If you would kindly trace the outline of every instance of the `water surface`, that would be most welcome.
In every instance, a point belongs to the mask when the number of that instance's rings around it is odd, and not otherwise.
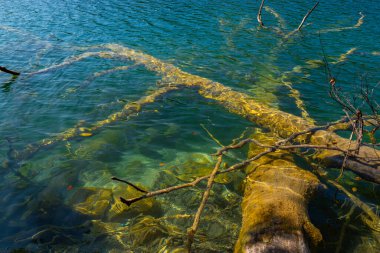
[[[132,62],[119,58],[88,57],[51,70],[35,73],[87,52],[95,52],[97,46],[111,43],[138,50],[170,63],[188,72],[205,77],[251,95],[263,103],[297,115],[306,109],[315,121],[322,124],[336,119],[343,114],[341,109],[329,99],[325,68],[320,62],[323,58],[321,40],[333,73],[342,87],[349,92],[364,73],[371,86],[379,81],[380,47],[379,14],[380,4],[371,0],[322,2],[310,17],[304,30],[287,39],[271,30],[259,29],[255,18],[259,1],[115,1],[56,1],[2,0],[0,12],[0,65],[22,72],[17,79],[0,72],[0,160],[9,162],[18,150],[79,124],[84,128],[122,109],[124,105],[156,89],[161,77]],[[91,136],[82,136],[41,150],[32,157],[9,165],[2,164],[0,182],[2,216],[0,220],[0,249],[24,248],[30,251],[96,251],[171,252],[183,244],[193,214],[199,204],[202,187],[159,197],[137,211],[116,218],[106,209],[90,209],[95,203],[104,203],[110,191],[120,194],[120,184],[110,181],[111,176],[126,178],[147,188],[165,187],[187,180],[210,170],[215,162],[210,155],[219,147],[205,130],[209,131],[225,146],[235,138],[261,130],[251,123],[198,96],[195,90],[185,89],[167,94],[137,114],[106,126]],[[195,243],[198,252],[231,252],[240,227],[241,173],[236,173],[224,183],[217,184]],[[310,210],[313,222],[322,230],[325,240],[320,252],[335,251],[344,219],[352,207],[331,189],[320,195]],[[305,13],[314,3],[296,0],[269,2],[269,6],[281,15],[282,24],[267,10],[263,11],[264,23],[269,26],[280,26],[285,34],[295,29]],[[342,252],[377,252],[380,239],[357,219],[352,218],[346,229]],[[347,188],[357,187],[359,195],[372,206],[379,204],[379,186],[353,180],[354,176],[347,172],[344,183]],[[291,89],[281,81],[291,82],[292,89],[298,90],[304,106],[298,108]],[[244,150],[231,155],[229,163],[235,162],[246,155]],[[105,74],[98,73],[121,66],[130,68]],[[354,48],[353,53],[339,63],[339,57]],[[355,28],[360,16],[359,11],[364,15],[363,24]],[[116,203],[107,203],[117,209],[123,209]],[[331,178],[338,176],[332,171]],[[361,213],[356,209],[353,216]]]

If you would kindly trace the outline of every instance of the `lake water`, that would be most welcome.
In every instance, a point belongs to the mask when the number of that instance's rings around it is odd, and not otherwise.
[[[260,1],[181,1],[132,1],[20,0],[16,1],[2,0],[0,11],[0,65],[23,73],[16,79],[0,71],[0,207],[0,252],[16,249],[37,252],[173,252],[186,242],[186,231],[198,206],[204,185],[188,190],[183,190],[150,200],[126,212],[117,197],[137,193],[121,184],[110,180],[112,176],[126,179],[148,189],[156,189],[185,182],[210,171],[215,161],[210,155],[220,147],[209,134],[226,146],[234,139],[263,130],[242,118],[229,113],[213,102],[199,96],[195,90],[185,89],[168,93],[144,107],[138,112],[92,132],[87,130],[91,125],[122,109],[125,105],[153,92],[161,82],[160,76],[124,58],[90,53],[104,51],[104,46],[114,44],[140,51],[176,66],[190,73],[205,77],[251,95],[260,102],[309,119],[321,124],[338,119],[344,113],[329,97],[326,69],[321,63],[323,47],[333,75],[342,89],[352,93],[364,74],[369,85],[376,84],[380,79],[380,30],[379,21],[380,3],[376,1],[323,1],[311,15],[302,31],[287,38],[283,37],[296,28],[306,12],[314,3],[310,1],[269,1],[262,15],[265,26],[279,27],[278,32],[259,28],[255,17]],[[311,218],[325,238],[319,252],[332,252],[341,247],[341,252],[380,252],[378,233],[365,226],[358,217],[361,210],[351,210],[351,204],[332,188],[319,194],[310,207]],[[194,243],[197,252],[231,252],[238,235],[241,217],[242,173],[235,173],[217,182]],[[356,180],[348,171],[341,182],[347,189],[355,188],[359,197],[376,210],[380,201],[380,186]],[[81,131],[76,137],[40,149],[24,159],[17,159],[18,155],[30,145],[55,136],[75,126]],[[245,157],[246,150],[232,153],[226,161],[230,164]],[[336,178],[338,171],[329,171],[330,178]],[[346,233],[339,244],[342,227]]]

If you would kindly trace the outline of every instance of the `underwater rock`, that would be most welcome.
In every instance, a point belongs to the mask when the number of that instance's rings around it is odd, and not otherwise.
[[[116,221],[125,221],[128,217],[133,217],[140,214],[148,214],[156,216],[161,215],[162,211],[158,201],[153,198],[147,198],[136,202],[132,205],[128,206],[120,201],[120,197],[127,198],[132,198],[140,196],[141,192],[137,191],[137,190],[130,186],[118,185],[112,190],[114,199],[110,208],[107,215],[107,220],[115,222]],[[139,187],[143,189],[140,185]]]
[[[167,129],[163,132],[165,133],[163,133],[165,137],[170,137],[181,132],[181,128],[178,124],[172,123],[167,123]]]
[[[158,243],[160,239],[169,235],[168,229],[157,219],[151,216],[144,216],[131,226],[129,231],[132,241],[133,246],[135,247],[139,245],[153,245]]]
[[[190,155],[188,154],[181,158],[181,156],[174,161],[175,166],[171,167],[170,169],[175,177],[182,181],[188,182],[200,177],[210,174],[215,165],[215,161],[212,160],[209,155],[201,153],[193,153]],[[228,184],[233,180],[234,174],[225,173],[219,175],[215,177],[215,182],[221,184]],[[227,166],[225,163],[223,167]]]
[[[184,248],[184,243],[183,238],[184,234],[178,226],[168,222],[164,219],[160,218],[155,218],[151,216],[142,216],[144,217],[139,217],[133,221],[129,227],[128,234],[133,247],[133,249],[140,250],[137,252],[153,252],[152,248],[155,249],[154,252],[179,252],[187,252]]]
[[[114,162],[120,159],[122,155],[121,149],[123,151],[126,141],[123,135],[123,132],[119,130],[107,130],[96,136],[88,139],[82,142],[82,147],[78,148],[84,159],[85,157],[94,158],[99,161],[106,162]]]
[[[159,189],[178,184],[178,179],[171,169],[166,169],[159,172],[157,177],[154,183],[154,188]]]
[[[112,188],[113,184],[113,182],[109,179],[112,177],[111,168],[105,163],[97,161],[89,161],[86,165],[81,167],[81,170],[78,177],[78,180],[82,182],[84,187],[93,187],[108,188]]]
[[[131,252],[131,246],[130,239],[128,233],[128,226],[125,226],[119,223],[105,222],[98,220],[92,220],[91,222],[92,224],[90,232],[87,236],[88,240],[92,242],[88,249],[87,248],[83,249],[82,248],[83,252],[92,252],[96,249],[100,248],[109,252]]]
[[[78,188],[75,192],[71,197],[69,201],[69,205],[72,205],[74,210],[78,212],[89,216],[93,218],[103,218],[110,207],[112,200],[113,202],[112,192],[110,189],[106,189],[91,187],[81,187],[83,188]]]
[[[124,222],[129,218],[141,214],[160,215],[162,211],[158,202],[152,198],[148,198],[137,202],[130,206],[125,205],[120,201],[120,197],[129,198],[140,196],[142,194],[130,186],[118,185],[112,189],[99,188],[93,187],[83,187],[76,189],[67,202],[68,205],[73,207],[73,209],[82,214],[87,215],[94,219],[102,219],[106,221],[119,222]]]

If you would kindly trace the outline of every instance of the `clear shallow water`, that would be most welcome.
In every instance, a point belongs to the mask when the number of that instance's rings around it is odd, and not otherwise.
[[[305,64],[306,60],[322,60],[318,30],[330,62],[338,61],[340,55],[355,47],[356,51],[343,62],[332,66],[332,70],[341,85],[349,89],[353,83],[359,83],[359,74],[368,73],[368,83],[378,83],[379,49],[380,34],[377,14],[380,10],[380,5],[371,1],[323,2],[308,20],[313,23],[302,32],[286,41],[271,31],[257,29],[256,12],[259,4],[254,1],[54,1],[2,1],[0,12],[0,65],[26,73],[31,73],[61,63],[70,57],[90,51],[89,47],[107,43],[115,43],[144,52],[171,63],[186,71],[218,81],[237,90],[252,94],[256,99],[297,115],[301,115],[288,88],[278,81],[282,74],[299,65],[306,67],[286,77],[299,92],[311,117],[321,124],[333,120],[343,113],[328,99],[325,69]],[[212,167],[212,159],[207,154],[214,152],[218,147],[201,127],[202,123],[225,145],[245,131],[252,132],[255,126],[239,117],[228,113],[218,106],[200,97],[192,89],[170,93],[142,110],[139,114],[106,127],[94,136],[60,143],[52,148],[40,150],[33,158],[23,161],[17,171],[3,169],[1,176],[2,207],[4,215],[1,221],[0,246],[4,248],[24,247],[30,250],[77,248],[87,251],[129,248],[137,252],[170,250],[180,243],[192,219],[157,220],[165,216],[194,213],[199,202],[200,191],[193,190],[194,200],[182,201],[190,192],[182,191],[157,199],[160,210],[109,221],[110,217],[78,212],[78,205],[71,200],[87,186],[113,190],[118,185],[110,181],[111,175],[126,178],[150,188],[178,183],[178,179],[161,171],[168,171],[181,174],[180,164],[196,161],[203,166],[188,165],[187,167]],[[134,63],[123,60],[89,57],[57,69],[34,75],[23,74],[15,80],[0,72],[0,161],[8,159],[11,152],[61,132],[83,120],[85,126],[102,119],[155,88],[160,77],[139,66],[93,78],[94,73]],[[239,221],[240,174],[229,183],[215,188],[223,197],[211,199],[208,211],[209,217],[218,217],[205,222],[198,243],[200,251],[231,252],[238,232]],[[320,196],[322,203],[313,207],[312,217],[322,230],[326,240],[323,250],[335,250],[338,232],[343,222],[337,218],[348,213],[350,207],[338,202],[332,203],[331,193]],[[292,3],[268,3],[284,18],[286,31],[293,30],[311,4],[303,1],[292,1]],[[344,241],[346,252],[360,252],[362,245],[378,247],[372,235],[355,219]],[[154,217],[154,221],[144,221],[161,232],[148,236],[153,242],[143,241],[135,228],[144,217]],[[371,204],[379,203],[379,189],[373,185],[356,185],[359,193]],[[322,32],[327,29],[355,26],[362,11],[365,21],[359,28],[340,31]],[[262,18],[267,25],[278,25],[272,15],[265,11]],[[105,239],[116,243],[105,244]],[[167,227],[177,227],[169,232]],[[96,234],[96,229],[106,232]]]

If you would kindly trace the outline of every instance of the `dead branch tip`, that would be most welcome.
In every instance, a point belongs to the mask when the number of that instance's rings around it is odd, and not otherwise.
[[[113,177],[110,179],[117,181],[122,182],[132,187],[138,191],[145,193],[148,193],[148,191],[146,191],[135,185],[125,180],[117,178],[118,177]]]
[[[0,71],[2,71],[9,74],[16,75],[20,75],[20,73],[15,71],[10,70],[2,66],[0,66]]]
[[[120,201],[128,206],[128,207],[132,205],[133,203],[138,201],[144,198],[142,195],[141,197],[130,199],[125,199],[122,197],[120,197]]]
[[[302,20],[300,24],[297,29],[299,31],[300,31],[304,23],[307,19],[308,17],[314,10],[317,6],[318,6],[319,2],[318,0],[315,5],[314,5],[312,9],[309,10]]]
[[[265,1],[266,0],[262,0],[262,2],[261,2],[257,16],[257,19],[261,27],[264,27],[264,23],[262,21],[261,15],[263,6]]]

